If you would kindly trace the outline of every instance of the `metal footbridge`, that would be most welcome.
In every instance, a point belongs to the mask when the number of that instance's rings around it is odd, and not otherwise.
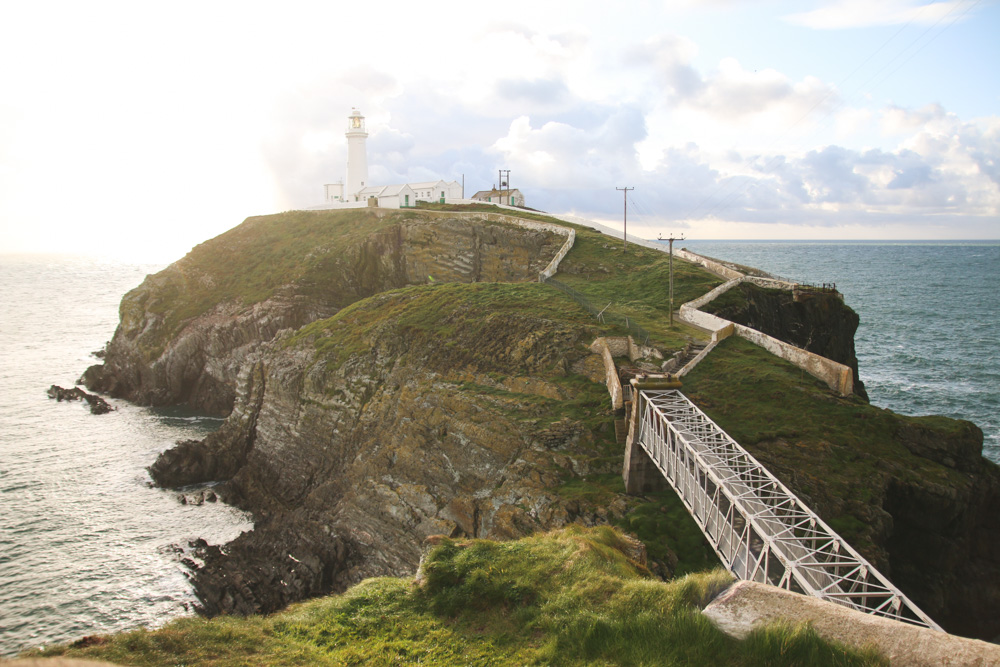
[[[676,389],[642,389],[640,385],[634,396],[634,418],[630,456],[636,456],[635,445],[640,447],[681,498],[726,567],[738,578],[760,582],[831,601],[857,610],[937,630],[942,629],[861,556],[745,450]]]

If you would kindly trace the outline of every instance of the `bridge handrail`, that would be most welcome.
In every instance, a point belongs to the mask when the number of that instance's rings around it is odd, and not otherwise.
[[[636,439],[681,498],[724,563],[738,577],[762,581],[823,598],[855,609],[934,629],[941,629],[763,466],[677,390],[638,390],[639,399],[633,408],[640,419]],[[667,428],[668,440],[656,429],[657,422]],[[689,440],[689,435],[705,446],[700,451]],[[762,541],[754,553],[754,536]],[[671,418],[664,412],[669,405],[674,411]],[[706,436],[715,442],[702,441]]]

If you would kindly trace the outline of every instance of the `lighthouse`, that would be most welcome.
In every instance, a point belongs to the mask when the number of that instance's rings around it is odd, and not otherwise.
[[[384,208],[413,208],[420,202],[446,203],[450,200],[462,200],[464,196],[464,185],[454,181],[447,182],[442,180],[389,185],[373,185],[368,182],[368,167],[366,149],[367,134],[364,117],[357,108],[352,108],[345,135],[348,143],[346,177],[342,182],[324,185],[325,203],[311,209],[362,208],[373,206]]]
[[[365,119],[357,108],[353,108],[348,118],[348,128],[346,134],[348,145],[348,155],[344,199],[348,201],[357,201],[358,193],[366,186],[368,179],[368,171],[366,149],[366,140],[368,136],[365,126]]]

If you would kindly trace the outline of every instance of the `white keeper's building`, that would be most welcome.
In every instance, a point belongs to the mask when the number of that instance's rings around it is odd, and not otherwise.
[[[364,118],[358,109],[354,108],[348,118],[347,138],[348,142],[348,155],[345,182],[324,185],[324,205],[314,208],[354,208],[372,206],[387,208],[403,208],[415,206],[418,201],[443,203],[447,200],[460,200],[464,197],[463,186],[456,181],[447,182],[443,180],[381,186],[369,184],[366,148],[367,133]]]

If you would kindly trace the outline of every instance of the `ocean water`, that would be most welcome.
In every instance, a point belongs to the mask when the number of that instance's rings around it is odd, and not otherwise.
[[[161,266],[142,266],[74,257],[0,256],[0,657],[7,657],[30,647],[74,640],[85,635],[161,624],[176,616],[190,614],[195,599],[176,551],[198,536],[219,544],[252,527],[245,514],[219,503],[181,506],[175,494],[150,487],[145,467],[177,439],[200,437],[217,427],[220,421],[177,412],[151,410],[111,400],[117,411],[95,416],[80,402],[58,402],[47,397],[46,390],[52,383],[69,388],[94,359],[89,353],[102,347],[114,332],[121,296]]]
[[[1000,464],[1000,241],[963,242],[703,241],[687,240],[674,245],[716,258],[751,266],[791,280],[816,284],[835,283],[847,303],[861,316],[855,340],[860,375],[873,404],[907,415],[937,414],[973,421],[984,431],[984,455]]]
[[[114,334],[120,297],[159,267],[75,257],[0,256],[0,658],[38,645],[71,641],[88,634],[159,625],[176,616],[190,614],[195,599],[179,561],[182,549],[196,536],[221,544],[251,527],[247,515],[221,504],[180,505],[174,493],[150,487],[145,467],[176,440],[201,436],[217,427],[220,421],[176,411],[158,411],[112,400],[117,412],[95,417],[80,403],[57,403],[44,393],[51,383],[69,387],[95,359],[90,355]],[[680,245],[711,256],[747,264],[800,281],[835,282],[862,319],[856,342],[861,375],[875,404],[908,414],[943,414],[975,421],[986,433],[987,455],[1000,462],[1000,359],[997,328],[1000,323],[1000,243],[913,244],[685,241]]]

